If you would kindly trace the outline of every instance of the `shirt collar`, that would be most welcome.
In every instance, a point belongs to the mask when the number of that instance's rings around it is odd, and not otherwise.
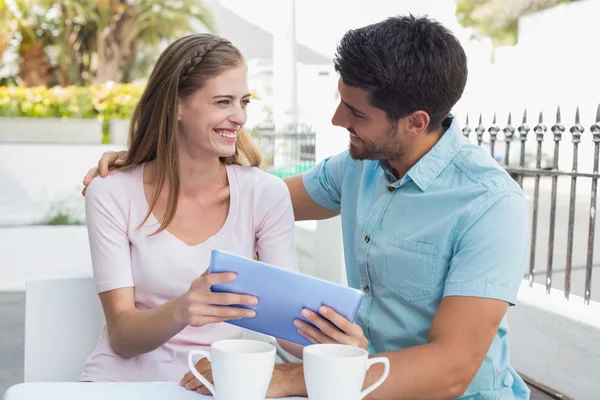
[[[439,141],[435,144],[431,150],[427,153],[409,170],[404,178],[395,182],[394,186],[400,185],[408,178],[414,182],[422,191],[426,191],[427,189],[452,160],[464,143],[463,138],[459,131],[458,124],[453,116],[450,116],[451,123],[446,129]],[[386,174],[393,176],[390,165],[385,159],[376,164],[381,167]]]

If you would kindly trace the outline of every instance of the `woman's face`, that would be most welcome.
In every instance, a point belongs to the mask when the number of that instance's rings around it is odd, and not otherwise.
[[[237,136],[247,119],[246,108],[251,96],[248,87],[246,66],[242,64],[226,71],[222,74],[207,81],[204,87],[193,93],[187,101],[178,103],[178,137],[180,147],[197,154],[218,157],[229,157],[235,153]]]

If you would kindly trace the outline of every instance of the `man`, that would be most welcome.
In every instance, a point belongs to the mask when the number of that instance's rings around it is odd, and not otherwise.
[[[427,18],[407,16],[393,18],[346,33],[339,44],[334,65],[339,74],[340,103],[332,119],[334,125],[346,128],[350,135],[349,150],[325,160],[303,175],[287,179],[297,220],[325,219],[341,213],[348,285],[365,291],[365,297],[356,320],[367,338],[370,355],[388,357],[391,365],[390,376],[369,398],[376,399],[445,399],[450,398],[529,399],[529,390],[510,365],[505,314],[509,306],[515,304],[528,249],[527,205],[521,190],[504,170],[483,150],[464,139],[449,112],[463,93],[467,77],[466,56],[458,40],[443,26]],[[306,395],[301,364],[277,365],[269,392],[269,396]],[[329,318],[348,334],[335,340],[342,342],[358,337],[354,326],[329,312]],[[327,341],[334,334],[316,314],[312,318],[323,330],[308,332],[318,341]],[[99,164],[103,175],[119,154],[107,152]],[[381,368],[374,367],[368,371],[364,385],[371,385],[381,374]],[[94,167],[86,178],[86,185],[97,172]]]

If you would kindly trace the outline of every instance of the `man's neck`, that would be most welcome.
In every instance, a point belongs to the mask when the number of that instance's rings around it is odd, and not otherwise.
[[[392,160],[387,160],[392,169],[394,174],[397,179],[401,179],[416,163],[432,149],[441,138],[445,131],[444,127],[440,127],[437,131],[425,133],[419,140],[411,143],[406,143],[405,151],[400,159]]]

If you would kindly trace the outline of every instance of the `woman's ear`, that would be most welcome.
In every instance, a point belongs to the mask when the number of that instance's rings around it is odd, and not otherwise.
[[[180,98],[178,98],[177,101],[177,121],[180,121],[182,117],[183,112],[185,107],[185,105],[184,101]]]

